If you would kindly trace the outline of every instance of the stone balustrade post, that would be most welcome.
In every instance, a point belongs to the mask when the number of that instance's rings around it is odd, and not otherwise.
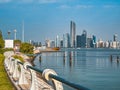
[[[19,67],[18,62],[19,61],[20,63],[20,60],[16,59],[15,60],[14,64],[15,63],[14,73],[13,71],[13,77],[15,81],[19,80],[20,74],[19,70],[18,69],[18,65]]]
[[[12,62],[13,57],[9,57],[11,58],[8,58],[8,70],[10,70]]]
[[[48,81],[52,80],[53,83],[55,87],[55,90],[63,90],[63,88],[62,83],[54,79],[49,77],[49,74],[52,74],[57,76],[57,74],[54,70],[50,69],[45,69],[42,74],[43,77]]]
[[[29,62],[25,62],[24,64],[24,68],[27,70],[30,70],[31,78],[31,85],[30,90],[39,90],[39,88],[37,84],[37,78],[36,71],[33,70],[27,67],[28,66],[32,66]]]
[[[20,68],[20,77],[18,83],[20,85],[28,85],[29,83],[27,81],[25,74],[25,70],[23,66],[24,65],[19,64]]]
[[[9,62],[8,58],[5,58],[4,64],[7,69],[8,67],[8,62]]]
[[[12,57],[11,61],[10,74],[12,75],[14,71],[15,67],[15,59],[13,58]]]

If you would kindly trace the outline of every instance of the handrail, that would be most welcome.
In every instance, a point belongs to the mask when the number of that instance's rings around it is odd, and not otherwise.
[[[57,80],[73,88],[80,90],[91,90],[87,88],[77,84],[75,84],[64,79],[58,76],[51,74],[50,73],[49,77]]]
[[[42,72],[44,71],[37,68],[26,65],[28,66],[26,67],[34,70],[40,73],[44,73]]]
[[[73,88],[80,90],[91,90],[87,88],[77,84],[75,84],[64,79],[58,76],[51,74],[49,74],[49,77],[61,82]],[[43,73],[43,70],[38,69],[34,67],[28,66],[27,64],[27,68],[33,69],[34,70],[40,73]]]
[[[23,65],[23,63],[19,61],[16,62],[20,64]]]
[[[4,62],[5,68],[6,69],[8,76],[9,74],[12,81],[17,88],[22,87],[22,85],[29,85],[30,83],[29,84],[28,80],[32,80],[31,81],[31,86],[27,88],[30,90],[39,90],[39,85],[38,83],[40,83],[36,80],[38,80],[39,76],[38,77],[36,72],[40,73],[42,77],[40,78],[43,78],[50,83],[47,84],[51,83],[52,80],[53,86],[53,87],[50,87],[53,89],[49,89],[51,90],[55,89],[56,90],[63,90],[63,88],[62,83],[63,83],[75,89],[80,90],[91,90],[87,88],[82,86],[68,81],[58,76],[56,72],[54,70],[50,69],[41,70],[37,68],[32,66],[29,62],[25,62],[25,63],[22,62],[18,59],[15,60],[15,59],[9,56],[8,58],[7,54],[6,52],[6,58]],[[42,85],[44,84],[39,84]],[[28,79],[27,77],[28,75]],[[49,86],[48,87],[50,88]]]

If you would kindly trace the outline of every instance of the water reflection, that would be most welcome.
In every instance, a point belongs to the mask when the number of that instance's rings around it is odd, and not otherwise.
[[[114,64],[118,66],[116,67],[119,67],[120,61],[120,55],[110,55],[110,62],[112,67]]]
[[[77,57],[76,55],[77,59],[77,63],[76,63],[79,67],[79,65],[83,65],[86,66],[86,58],[87,60],[86,55],[87,57],[86,53],[88,52],[82,51],[84,52],[77,51]]]
[[[43,69],[47,68],[54,69],[58,74],[59,75],[67,80],[71,81],[89,88],[92,90],[102,90],[100,89],[107,90],[120,90],[120,85],[119,87],[120,79],[120,71],[119,73],[120,67],[119,68],[120,60],[120,54],[119,57],[113,55],[119,53],[120,51],[101,51],[93,50],[95,51],[77,50],[67,50],[63,52],[59,52],[51,53],[53,52],[47,53],[42,53],[41,56],[37,57],[34,63],[36,64],[36,68],[37,67],[43,70]],[[72,90],[67,88],[66,88],[65,90]],[[112,57],[110,56],[111,54],[112,56]]]
[[[67,51],[63,52],[63,65],[66,66],[68,64],[70,68],[74,67],[75,61],[75,52],[73,51]]]

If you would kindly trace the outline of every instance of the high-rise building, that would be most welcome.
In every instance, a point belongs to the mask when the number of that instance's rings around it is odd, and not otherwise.
[[[75,22],[71,21],[70,24],[70,41],[71,47],[74,47],[72,48],[76,47],[76,27]]]
[[[92,44],[94,45],[91,46],[95,48],[96,46],[96,36],[94,34],[92,37],[93,42],[92,40]]]
[[[58,35],[57,34],[56,41],[56,45],[54,46],[59,47],[60,47],[60,39]]]
[[[113,37],[113,41],[115,41],[116,43],[117,39],[117,35],[116,33]]]
[[[94,35],[92,36],[93,40],[93,43],[96,43],[96,36]]]
[[[53,40],[51,40],[51,46],[52,48],[55,47],[55,41]]]
[[[63,35],[63,47],[65,47],[69,48],[70,46],[70,38],[69,33],[67,33]]]
[[[50,40],[47,40],[45,41],[46,47],[50,47]]]
[[[77,35],[76,38],[77,47],[81,47],[81,35]]]
[[[97,45],[98,43],[97,47],[99,48],[103,48],[104,46],[104,41],[101,39],[99,39]]]
[[[63,47],[63,40],[61,38],[60,43],[60,47]]]
[[[81,36],[81,40],[80,44],[82,48],[86,48],[87,46],[87,34],[86,30],[83,30],[83,34]]]
[[[87,48],[89,48],[93,47],[93,42],[92,37],[88,37],[87,40]]]

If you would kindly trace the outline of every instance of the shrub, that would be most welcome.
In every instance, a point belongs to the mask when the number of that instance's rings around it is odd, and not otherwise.
[[[16,55],[12,56],[16,59],[18,59],[22,62],[24,62],[24,59],[20,56]]]

